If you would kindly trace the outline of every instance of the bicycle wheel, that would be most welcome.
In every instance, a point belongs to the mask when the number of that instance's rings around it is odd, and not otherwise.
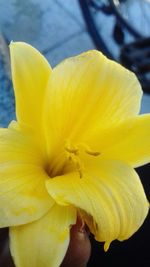
[[[109,3],[112,9],[118,20],[125,28],[136,38],[149,37],[150,35],[150,1],[148,0],[109,0]]]
[[[111,59],[115,58],[113,56],[113,55],[110,50],[109,47],[107,47],[103,33],[101,33],[101,28],[97,20],[97,15],[99,15],[99,12],[102,16],[104,8],[105,9],[107,9],[107,6],[105,5],[105,1],[100,1],[100,4],[99,1],[89,0],[79,0],[79,2],[81,9],[84,18],[89,32],[97,49],[102,51],[105,54]]]
[[[120,52],[122,48],[127,44],[136,41],[142,37],[150,35],[150,0],[88,0],[79,0],[81,8],[85,21],[90,34],[95,44],[97,49],[100,50],[110,58],[119,61],[120,59]]]

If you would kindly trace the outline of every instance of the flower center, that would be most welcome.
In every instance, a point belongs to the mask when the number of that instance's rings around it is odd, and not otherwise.
[[[76,171],[77,170],[79,173],[81,179],[82,177],[82,173],[83,167],[81,161],[79,157],[79,149],[78,147],[74,147],[69,145],[64,147],[66,148],[65,149],[67,153],[67,157],[70,162]]]
[[[79,174],[80,178],[84,177],[83,176],[84,166],[83,161],[80,156],[83,153],[85,153],[89,155],[89,156],[93,156],[96,157],[100,155],[100,152],[91,150],[87,145],[83,143],[78,145],[77,146],[70,143],[71,142],[66,142],[65,146],[63,148],[61,154],[60,152],[56,158],[55,156],[52,162],[51,160],[51,163],[47,169],[47,172],[50,177],[53,178],[57,176],[59,176],[69,172],[77,171]]]

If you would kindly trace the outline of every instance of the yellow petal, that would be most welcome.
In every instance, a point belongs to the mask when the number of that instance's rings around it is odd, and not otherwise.
[[[145,164],[150,162],[150,114],[142,115],[134,117],[136,118],[126,120],[125,122],[115,127],[113,127],[102,132],[99,136],[95,136],[90,139],[90,144],[93,149],[100,151],[100,159],[114,159],[123,161],[133,166],[133,167],[137,167]]]
[[[115,239],[122,240],[129,238],[135,231],[137,231],[143,222],[148,212],[148,204],[142,185],[136,172],[129,166],[121,162],[111,161],[99,161],[95,159],[87,161],[85,165],[85,170],[81,179],[78,172],[70,173],[46,181],[46,186],[50,195],[51,195],[58,204],[63,205],[74,205],[79,209],[86,222],[98,241],[102,241],[105,242],[105,250],[107,250],[111,241]]]
[[[39,147],[34,135],[30,135],[26,132],[21,131],[18,124],[13,122],[13,125],[11,124],[10,128],[6,129],[7,128],[1,128],[0,131],[0,163],[7,162],[27,163],[34,164],[40,166],[45,163],[44,162],[43,156],[42,152]]]
[[[109,125],[116,124],[123,120],[133,116],[139,112],[141,97],[142,94],[140,86],[134,74],[130,72],[117,63],[109,60],[98,51],[90,51],[66,60],[54,68],[49,81],[47,93],[47,99],[45,111],[45,124],[48,144],[51,150],[53,145],[60,145],[58,142],[68,138],[77,142],[85,138],[92,131],[105,128]]]
[[[23,224],[37,219],[44,215],[50,208],[54,202],[50,197],[47,192],[45,188],[44,182],[47,177],[46,176],[42,168],[43,160],[40,153],[38,148],[30,137],[25,135],[22,133],[13,129],[0,129],[0,227]]]
[[[43,107],[46,88],[49,77],[51,72],[51,68],[45,58],[35,49],[31,46],[25,43],[21,42],[15,42],[17,43],[12,42],[10,45],[11,64],[12,76],[15,94],[17,119],[20,123],[23,123],[28,125],[34,127],[40,126],[42,118],[43,112],[42,114]]]
[[[71,207],[61,207],[55,204],[50,211],[43,217],[39,220],[30,224],[23,226],[15,227],[11,227],[10,230],[11,252],[17,267],[59,267],[66,253],[68,247],[69,241],[69,231],[71,225],[75,224],[76,220],[76,214],[75,210]]]

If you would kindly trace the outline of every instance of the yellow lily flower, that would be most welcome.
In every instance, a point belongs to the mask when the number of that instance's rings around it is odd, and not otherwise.
[[[98,241],[106,243],[103,249],[107,250],[111,242],[116,239],[121,241],[129,238],[142,224],[148,213],[149,205],[139,178],[134,168],[150,162],[150,114],[139,115],[142,92],[138,81],[135,75],[116,63],[108,59],[98,51],[90,51],[64,61],[52,70],[46,60],[36,49],[25,43],[17,42],[10,45],[12,75],[16,102],[16,112],[17,122],[13,121],[7,129],[0,129],[0,227],[10,227],[10,244],[12,256],[17,267],[58,267],[64,258],[69,243],[70,227],[75,223],[79,214]]]

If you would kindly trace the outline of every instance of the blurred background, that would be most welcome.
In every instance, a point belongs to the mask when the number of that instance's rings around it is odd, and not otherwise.
[[[53,67],[64,58],[75,55],[90,49],[97,49],[101,51],[110,58],[119,62],[136,73],[141,83],[144,92],[141,113],[145,113],[150,112],[150,0],[65,0],[0,0],[0,127],[6,127],[11,120],[15,118],[14,99],[11,80],[10,70],[8,45],[11,40],[16,41],[24,41],[29,43],[40,50],[48,60]],[[123,242],[114,241],[108,252],[104,254],[102,244],[97,243],[91,238],[93,248],[91,258],[88,266],[129,266],[150,267],[150,251],[149,247],[150,237],[150,218],[147,218],[142,228],[131,238],[127,241]],[[0,267],[12,267],[11,259],[6,257],[8,249],[6,240],[7,236],[7,229],[0,232]],[[148,197],[150,196],[150,164],[138,169],[143,184]]]

